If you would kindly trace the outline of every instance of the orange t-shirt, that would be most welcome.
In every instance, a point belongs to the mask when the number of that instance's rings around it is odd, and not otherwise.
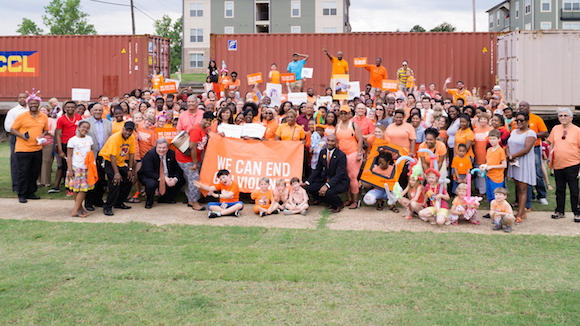
[[[448,139],[447,133],[447,130],[439,130],[439,137],[443,138],[445,141],[446,144]]]
[[[366,135],[373,134],[375,129],[375,127],[373,121],[365,116],[360,117],[356,116],[349,121],[356,122],[360,129],[363,136]]]
[[[41,112],[38,112],[38,116],[35,118],[27,111],[19,114],[12,125],[12,128],[23,134],[27,132],[29,133],[29,138],[27,141],[19,137],[16,138],[15,152],[33,152],[42,150],[43,146],[38,144],[36,138],[40,136],[45,130],[48,130],[48,116]]]
[[[219,184],[215,185],[216,190],[222,191],[221,190],[233,192],[234,193],[234,197],[230,199],[220,198],[220,202],[232,203],[235,202],[239,201],[239,188],[237,184],[233,180],[232,183],[228,186],[227,186],[220,182]]]
[[[458,98],[462,98],[464,101],[464,103],[467,96],[473,97],[472,93],[468,90],[464,88],[462,93],[458,91],[460,90],[456,89],[447,89],[447,93],[451,95],[452,95],[454,104],[456,103]]]
[[[276,70],[277,71],[271,71],[271,76],[270,83],[276,84],[280,84],[280,72]]]
[[[275,134],[279,136],[282,141],[295,140],[301,140],[305,138],[305,133],[303,127],[297,124],[297,123],[292,127],[290,127],[287,123],[283,123],[278,126],[278,127]]]
[[[144,157],[147,152],[154,147],[157,140],[157,134],[155,129],[146,129],[142,127],[138,127],[137,130],[138,134],[138,138],[139,152],[141,157]]]
[[[466,155],[462,158],[456,155],[453,159],[452,163],[451,168],[455,168],[457,172],[457,174],[464,175],[468,173],[468,172],[472,167],[471,159]]]
[[[277,120],[273,119],[269,121],[263,121],[262,124],[267,128],[265,132],[264,137],[265,139],[269,139],[273,140],[275,139],[275,135],[279,125],[276,121]]]
[[[345,59],[340,60],[336,57],[332,57],[332,75],[337,74],[344,74],[348,73],[348,63]]]
[[[552,130],[547,140],[552,144],[554,149],[552,161],[553,161],[553,168],[559,170],[568,167],[576,165],[580,163],[580,128],[572,124],[566,131],[566,139],[562,139],[564,131],[562,125],[556,125]]]
[[[542,118],[537,115],[529,113],[529,128],[533,130],[537,134],[541,132],[544,132],[549,131],[548,130]],[[537,142],[536,140],[535,146],[539,146],[541,143],[541,137],[537,137]]]
[[[472,147],[475,155],[475,162],[478,166],[485,163],[486,152],[488,141],[488,136],[490,131],[494,129],[489,125],[485,127],[478,127],[474,128],[474,142]]]
[[[384,66],[377,67],[376,65],[367,65],[366,68],[370,73],[370,79],[369,83],[372,87],[377,88],[381,88],[382,86],[382,80],[388,78],[387,76],[387,72]]]
[[[440,141],[436,141],[435,145],[435,149],[434,153],[438,160],[439,157],[447,154],[447,146],[443,143]],[[430,164],[431,160],[431,158],[430,154],[421,152],[423,153],[418,153],[419,156],[424,158],[427,163]],[[426,142],[424,142],[420,144],[419,149],[428,149]],[[440,166],[442,162],[438,162]]]
[[[390,138],[392,143],[398,146],[406,148],[412,151],[412,148],[409,148],[410,142],[414,144],[415,138],[416,140],[415,130],[411,124],[404,122],[399,126],[394,123],[389,124],[385,131],[385,135]]]
[[[236,81],[231,81],[233,80],[229,79],[224,82],[224,89],[226,92],[231,90],[235,90],[237,88],[239,89],[240,84],[240,79],[236,79]]]
[[[120,131],[124,128],[125,121],[124,120],[120,122],[113,120],[112,122],[111,120],[112,128],[112,132],[113,134]]]
[[[346,129],[338,128],[336,130],[336,136],[338,141],[338,145],[339,149],[347,155],[358,152],[358,143],[356,138],[356,134],[351,121],[349,123]]]
[[[497,203],[498,202],[494,199],[490,204],[490,211],[507,213],[513,215],[513,211],[511,205],[506,201],[508,200],[504,200],[501,205]]]
[[[491,147],[487,149],[487,152],[485,158],[487,165],[497,165],[501,164],[501,162],[506,160],[505,150],[500,146],[495,150]],[[487,171],[487,176],[495,183],[501,183],[504,179],[504,169],[492,169]]]
[[[456,134],[455,137],[455,146],[454,153],[457,153],[457,149],[459,144],[466,144],[467,140],[471,140],[472,141],[472,145],[468,152],[466,153],[466,157],[472,158],[474,156],[473,151],[473,143],[475,139],[475,136],[473,132],[470,128],[466,128],[465,130],[459,129]]]
[[[259,206],[263,208],[269,208],[269,207],[274,200],[273,197],[273,192],[269,189],[264,193],[260,190],[262,189],[258,189],[251,193],[251,199],[255,201],[255,205]]]

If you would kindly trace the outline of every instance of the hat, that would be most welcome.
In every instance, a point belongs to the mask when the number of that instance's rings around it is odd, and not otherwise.
[[[317,128],[321,128],[326,129],[327,127],[326,125],[320,124],[316,124],[315,126],[315,130]]]
[[[495,85],[493,88],[494,92],[496,90],[501,91],[501,89],[500,85]]]
[[[124,125],[124,129],[130,129],[135,130],[135,126],[134,122],[130,121],[126,121]]]
[[[396,100],[400,100],[404,101],[404,98],[402,97],[397,97]]]
[[[492,98],[496,99],[500,99],[502,98],[498,95],[493,95]]]
[[[347,105],[341,105],[339,111],[341,111],[350,112],[351,110],[351,108]]]
[[[294,53],[293,56],[298,56],[298,53]]]

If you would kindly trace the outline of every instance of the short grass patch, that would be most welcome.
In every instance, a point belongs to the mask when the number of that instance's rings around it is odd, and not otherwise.
[[[323,230],[266,229],[257,227],[155,226],[137,223],[122,224],[60,223],[33,221],[0,220],[0,324],[117,325],[172,325],[177,324],[210,325],[336,324],[347,325],[574,325],[580,320],[580,240],[576,237],[507,235],[449,234],[399,232],[362,232]]]
[[[196,83],[198,84],[205,83],[207,75],[205,74],[182,74],[181,77],[181,84],[189,84]],[[174,79],[179,80],[179,78],[177,74],[171,74],[171,79]]]

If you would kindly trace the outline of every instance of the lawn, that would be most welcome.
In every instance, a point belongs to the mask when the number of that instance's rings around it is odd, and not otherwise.
[[[205,83],[207,75],[205,74],[182,74],[181,77],[181,84],[190,84],[195,83],[200,84]],[[171,74],[171,79],[176,79],[178,80],[179,78],[177,74]]]
[[[507,235],[445,234],[398,232],[393,233],[333,231],[323,227],[313,230],[271,229],[253,227],[167,226],[158,227],[136,223],[125,224],[57,223],[30,221],[0,220],[0,320],[2,324],[115,325],[271,325],[294,324],[312,325],[327,324],[358,325],[574,325],[580,320],[580,243],[577,237]]]

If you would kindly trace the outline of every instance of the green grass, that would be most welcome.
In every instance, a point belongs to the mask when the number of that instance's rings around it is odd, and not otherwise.
[[[30,221],[0,220],[0,324],[111,325],[279,325],[284,324],[401,325],[574,325],[580,320],[580,241],[577,237],[508,235],[446,234],[400,232],[395,233],[316,230],[267,229],[254,227],[168,226],[159,227],[136,223],[125,224],[57,223]]]
[[[182,78],[181,82],[182,84],[201,83],[205,83],[207,75],[205,74],[182,74],[181,77]],[[177,74],[171,74],[171,79],[179,79]]]

